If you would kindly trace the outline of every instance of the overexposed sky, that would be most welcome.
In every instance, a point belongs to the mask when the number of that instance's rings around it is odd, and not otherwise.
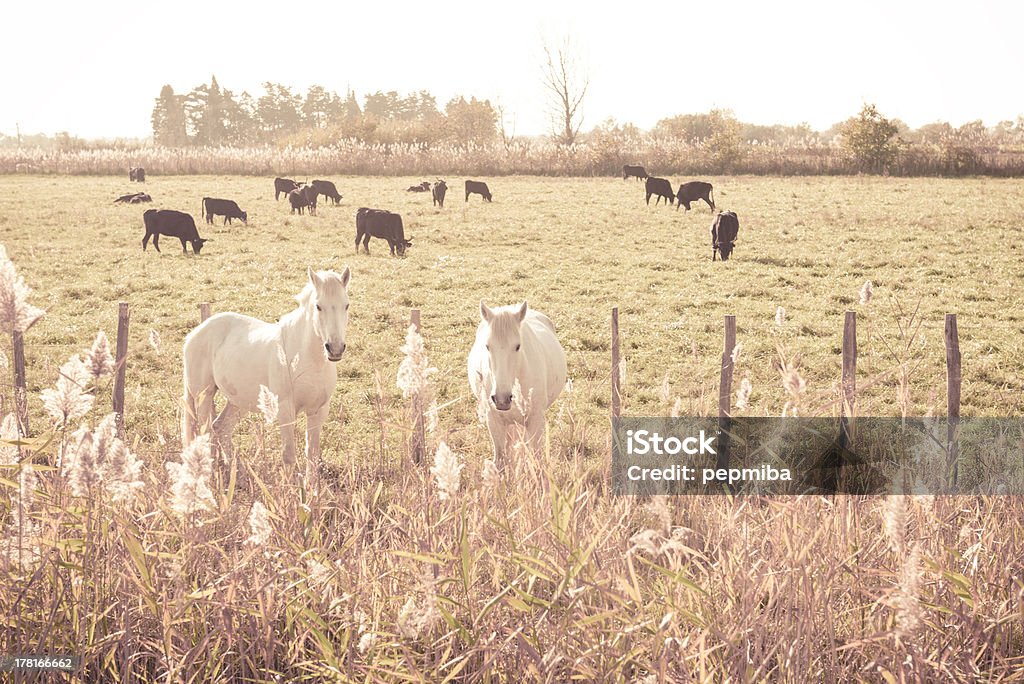
[[[343,94],[351,86],[360,98],[369,92],[430,90],[441,107],[455,94],[500,101],[519,135],[548,132],[540,75],[542,36],[554,42],[569,34],[590,74],[590,90],[584,105],[585,131],[609,117],[648,128],[663,117],[720,108],[732,109],[741,120],[757,123],[808,123],[821,130],[856,113],[864,102],[875,102],[885,116],[901,118],[913,127],[943,119],[957,125],[979,118],[989,125],[1024,114],[1024,93],[1019,86],[1024,68],[1024,3],[1007,0],[974,2],[871,0],[852,2],[734,0],[615,2],[532,0],[504,3],[455,0],[408,2],[288,2],[236,4],[187,0],[96,3],[55,0],[41,4],[19,0],[5,5],[0,30],[0,133],[14,135],[16,122],[24,133],[67,131],[83,137],[148,137],[153,102],[165,82],[181,94],[215,76],[223,88],[259,95],[264,81],[279,82],[301,92],[314,83]]]

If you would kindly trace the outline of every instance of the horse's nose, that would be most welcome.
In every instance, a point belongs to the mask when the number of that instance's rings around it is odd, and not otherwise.
[[[491,396],[492,401],[497,409],[501,411],[509,410],[511,407],[513,397],[511,393],[505,394],[495,394]]]
[[[346,349],[346,344],[342,343],[339,345],[333,345],[330,343],[325,343],[325,349],[330,360],[339,360],[342,356]]]

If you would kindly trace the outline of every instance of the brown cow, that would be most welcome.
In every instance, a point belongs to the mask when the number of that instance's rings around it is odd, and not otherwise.
[[[708,204],[712,211],[716,210],[713,198],[713,187],[710,183],[699,181],[692,181],[680,185],[677,195],[678,204],[677,209],[681,206],[685,206],[686,210],[690,211],[690,202],[702,199]]]
[[[739,225],[737,216],[732,210],[718,213],[710,228],[710,232],[713,249],[713,262],[717,253],[721,252],[722,261],[727,261],[734,248],[738,233]]]

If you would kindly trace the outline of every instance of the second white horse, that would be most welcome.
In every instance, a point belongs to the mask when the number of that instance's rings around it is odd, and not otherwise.
[[[545,412],[562,392],[567,378],[566,356],[556,336],[554,327],[548,316],[529,308],[525,301],[519,306],[508,306],[491,309],[481,300],[480,307],[481,320],[468,359],[469,384],[482,406],[486,405],[486,419],[496,459],[502,458],[509,448],[509,429],[517,425],[525,427],[525,436],[533,449],[540,450],[545,427]]]

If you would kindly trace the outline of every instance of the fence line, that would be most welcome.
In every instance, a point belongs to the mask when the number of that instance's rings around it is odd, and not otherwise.
[[[124,422],[124,392],[125,388],[130,310],[128,302],[120,302],[118,308],[118,323],[115,354],[116,366],[112,397],[112,406],[119,435],[123,438],[125,434]]]
[[[15,330],[12,335],[12,342],[14,361],[14,381],[15,405],[20,436],[25,436],[29,434],[26,367],[24,348],[24,342],[23,331]]]
[[[958,474],[958,427],[961,407],[962,365],[956,314],[945,314],[944,337],[946,353],[948,426],[946,440],[948,479],[955,486]],[[852,426],[856,403],[856,365],[857,357],[856,312],[846,311],[843,329],[839,460],[836,465],[841,465],[843,451],[852,448],[854,433]],[[729,468],[729,430],[732,406],[732,385],[736,344],[736,315],[724,316],[724,339],[720,373],[718,415],[720,432],[717,468]],[[120,435],[124,435],[124,394],[126,379],[130,310],[128,302],[119,302],[112,405]],[[611,311],[611,328],[610,417],[613,427],[622,415],[622,368],[619,308],[614,306]],[[29,435],[23,334],[15,330],[13,337],[15,401],[19,424],[24,435]],[[422,398],[418,394],[413,397],[414,426],[410,441],[410,454],[414,463],[423,463],[425,443],[424,411],[421,402]],[[421,334],[421,313],[419,309],[410,309],[410,324]],[[210,302],[202,302],[199,306],[201,323],[210,317],[212,309]]]
[[[734,364],[734,357],[736,349],[736,315],[726,315],[724,319],[724,341],[721,362],[718,415],[719,423],[719,436],[716,469],[727,468],[729,463],[731,401]]]
[[[948,477],[951,485],[955,485],[958,477],[958,459],[959,453],[957,441],[957,428],[960,416],[960,400],[962,376],[961,371],[961,353],[960,353],[956,314],[946,314],[944,334],[946,353],[947,377],[947,457]]]
[[[425,433],[424,409],[421,394],[417,391],[412,400],[414,424],[410,438],[410,454],[413,462],[419,464],[423,462],[426,442]],[[410,323],[418,334],[422,335],[421,328],[421,313],[419,309],[410,309]]]

